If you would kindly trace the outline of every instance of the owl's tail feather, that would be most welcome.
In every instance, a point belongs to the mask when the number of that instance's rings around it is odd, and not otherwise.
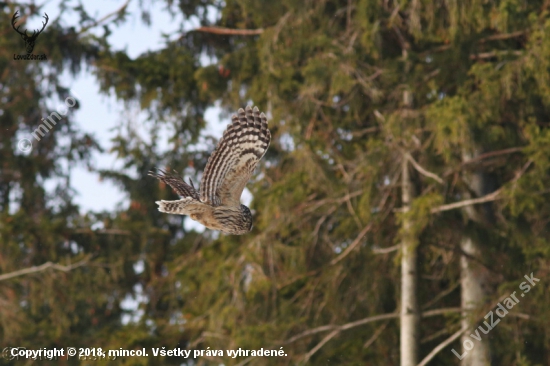
[[[197,201],[190,197],[187,197],[182,199],[173,201],[169,201],[163,200],[154,202],[159,206],[158,211],[170,214],[189,215],[191,214],[195,205],[193,204]]]

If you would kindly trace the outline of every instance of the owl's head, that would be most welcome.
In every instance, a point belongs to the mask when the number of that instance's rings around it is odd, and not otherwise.
[[[242,215],[244,222],[245,225],[244,225],[250,232],[252,229],[252,215],[250,209],[246,206],[242,204],[241,204],[240,208],[241,208]]]

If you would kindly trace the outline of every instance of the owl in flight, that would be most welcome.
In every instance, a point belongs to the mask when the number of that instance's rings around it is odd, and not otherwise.
[[[219,230],[226,234],[241,235],[252,230],[252,216],[248,207],[240,203],[241,195],[256,166],[267,150],[270,143],[271,136],[265,114],[259,112],[258,108],[247,106],[245,110],[239,108],[238,116],[232,115],[232,121],[227,128],[214,151],[209,157],[198,192],[195,188],[192,181],[188,184],[178,175],[161,170],[157,173],[149,172],[150,176],[157,178],[170,186],[182,199],[174,201],[156,201],[159,211],[171,214],[188,215],[194,220],[213,230]]]

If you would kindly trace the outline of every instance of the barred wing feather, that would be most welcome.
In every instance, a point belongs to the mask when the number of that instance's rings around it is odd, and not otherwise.
[[[173,173],[158,169],[157,173],[151,171],[148,175],[156,178],[160,180],[164,183],[170,186],[176,193],[182,197],[190,197],[198,201],[200,199],[199,195],[190,179],[190,185],[184,181],[174,169]]]
[[[229,206],[240,206],[240,197],[257,164],[264,155],[269,145],[271,137],[265,113],[260,113],[257,107],[252,108],[247,105],[246,110],[238,109],[238,116],[232,116],[232,122],[227,128],[214,151],[208,160],[200,186],[200,197],[202,202],[209,203],[214,206],[224,205]]]

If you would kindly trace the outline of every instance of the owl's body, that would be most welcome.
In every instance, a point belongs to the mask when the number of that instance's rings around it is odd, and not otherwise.
[[[159,211],[172,214],[188,215],[194,220],[213,230],[218,230],[228,234],[240,235],[249,232],[252,228],[252,216],[248,208],[240,203],[240,197],[257,164],[266,152],[269,145],[271,136],[266,117],[262,112],[260,115],[258,108],[252,109],[249,105],[245,110],[239,109],[238,116],[232,116],[232,122],[227,128],[207,163],[200,186],[200,191],[196,190],[191,181],[188,185],[180,176],[162,171],[158,174],[150,171],[149,175],[157,178],[169,185],[183,198],[175,201],[157,201]]]
[[[173,201],[159,201],[155,202],[159,205],[159,211],[171,214],[187,215],[192,219],[200,223],[209,229],[222,231],[227,234],[240,235],[244,234],[250,231],[252,227],[252,217],[250,211],[247,206],[241,205],[239,207],[231,206],[214,206],[197,201],[190,198]]]

